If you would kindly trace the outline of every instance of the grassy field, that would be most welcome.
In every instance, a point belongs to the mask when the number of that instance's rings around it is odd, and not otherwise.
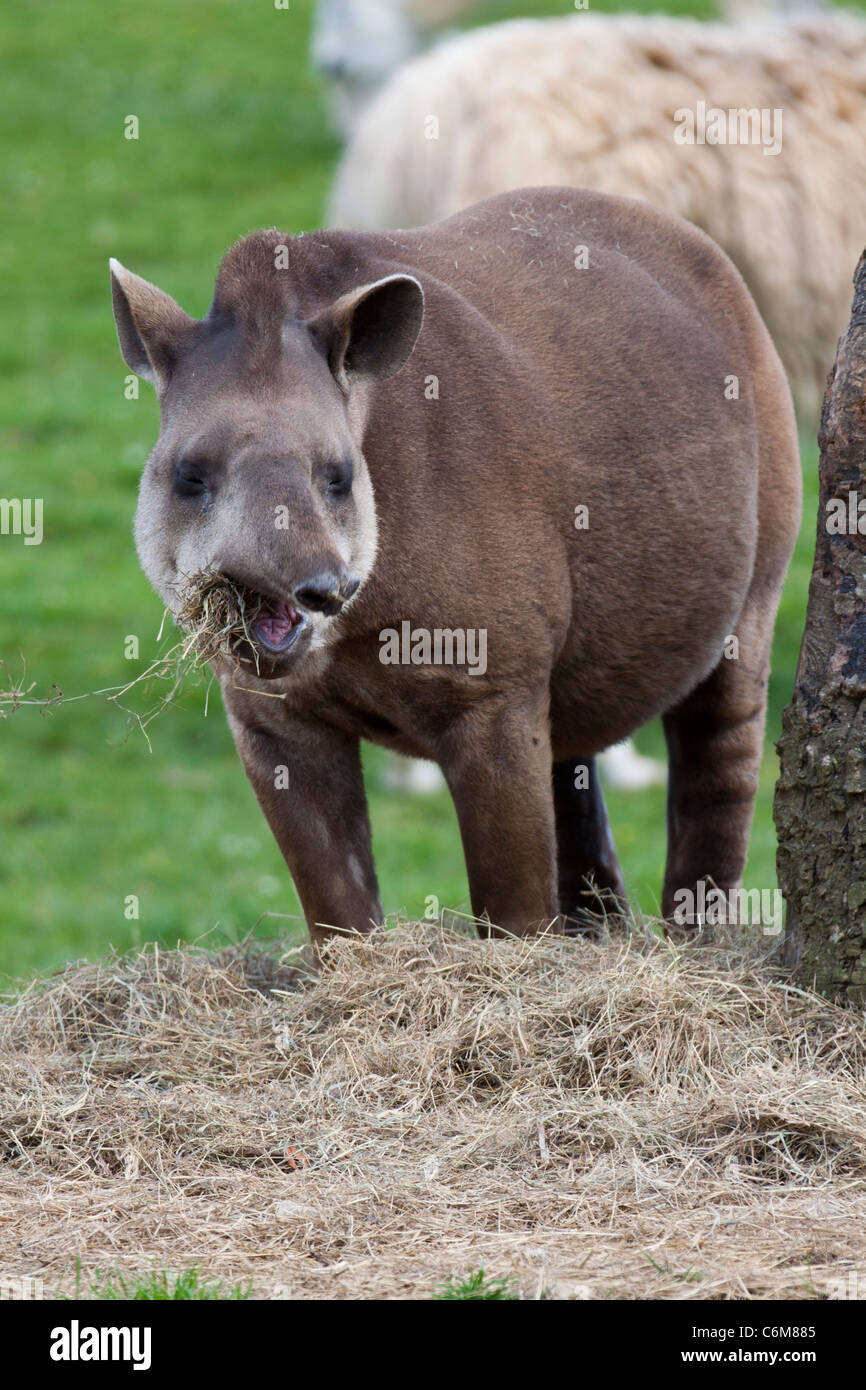
[[[337,153],[318,84],[307,65],[310,0],[293,0],[290,11],[240,0],[162,1],[113,9],[110,18],[91,0],[68,0],[59,9],[27,0],[3,11],[5,67],[2,269],[7,319],[0,347],[1,495],[44,498],[44,543],[28,547],[16,536],[0,536],[0,653],[16,681],[23,671],[41,695],[55,683],[67,696],[123,683],[152,659],[162,609],[137,566],[131,535],[138,473],[157,431],[157,408],[149,388],[127,401],[110,309],[107,260],[111,255],[168,289],[193,313],[205,312],[218,259],[231,240],[257,226],[278,224],[292,233],[318,225]],[[101,697],[47,711],[22,709],[0,724],[4,869],[0,901],[0,971],[20,974],[149,940],[237,939],[266,911],[298,916],[297,897],[234,754],[217,697],[205,719],[202,686],[151,725],[152,747]],[[467,893],[454,816],[446,796],[415,800],[381,790],[379,755],[370,755],[371,808],[385,908],[418,916],[430,894],[448,906],[467,906]],[[805,441],[806,517],[778,628],[768,744],[748,872],[749,884],[766,888],[775,882],[771,799],[780,711],[790,691],[802,625],[814,535],[815,448]],[[664,850],[663,791],[609,799],[615,830],[630,884],[647,909],[657,901]],[[133,113],[141,122],[138,140],[124,139],[124,119]],[[261,930],[301,931],[296,921],[268,920]],[[141,661],[124,659],[129,634],[139,637]],[[638,739],[644,750],[662,751],[657,729]],[[666,8],[706,15],[712,7],[687,3]],[[140,899],[138,920],[124,916],[128,896]],[[513,3],[491,7],[497,16],[527,9]],[[535,13],[564,7],[534,4]]]

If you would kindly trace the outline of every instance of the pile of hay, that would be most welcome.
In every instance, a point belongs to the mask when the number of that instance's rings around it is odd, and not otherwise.
[[[439,927],[415,924],[336,944],[320,978],[297,956],[283,958],[254,947],[219,954],[148,952],[70,969],[4,1006],[0,1025],[0,1271],[44,1276],[47,1292],[72,1286],[76,1256],[86,1271],[200,1268],[210,1278],[251,1281],[258,1297],[427,1297],[442,1280],[482,1267],[492,1277],[512,1277],[523,1297],[745,1298],[843,1296],[853,1272],[866,1293],[866,1039],[861,1018],[792,988],[741,953],[634,939],[613,945],[565,938],[486,942]]]

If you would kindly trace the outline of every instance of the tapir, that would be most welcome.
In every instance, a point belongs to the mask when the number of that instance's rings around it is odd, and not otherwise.
[[[791,397],[777,353],[737,269],[702,231],[647,204],[563,186],[509,191],[428,227],[384,233],[255,231],[225,254],[205,318],[190,318],[169,295],[112,261],[113,307],[127,367],[156,386],[162,415],[159,436],[144,469],[134,530],[141,565],[174,614],[189,576],[214,569],[261,597],[262,608],[240,655],[215,662],[231,731],[248,777],[289,868],[316,946],[334,932],[366,931],[382,920],[360,756],[362,739],[439,764],[455,802],[475,920],[489,935],[578,930],[591,893],[622,903],[626,894],[595,770],[595,755],[661,715],[668,749],[667,855],[661,911],[671,918],[679,890],[737,890],[743,871],[762,750],[772,626],[800,518],[801,478]]]

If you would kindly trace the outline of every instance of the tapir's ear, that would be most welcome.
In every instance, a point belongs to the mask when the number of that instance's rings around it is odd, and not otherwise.
[[[170,373],[183,340],[195,322],[170,296],[129,270],[112,258],[110,262],[112,296],[117,333],[123,358],[133,372],[156,385],[161,384]]]
[[[350,291],[308,322],[308,327],[325,352],[333,375],[345,392],[356,378],[383,379],[396,373],[411,355],[421,329],[424,313],[424,295],[420,284],[413,276],[398,273]]]

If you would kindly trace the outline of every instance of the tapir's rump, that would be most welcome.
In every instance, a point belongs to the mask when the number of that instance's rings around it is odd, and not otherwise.
[[[217,661],[232,732],[248,775],[294,877],[312,933],[365,928],[381,918],[358,750],[361,738],[439,762],[457,805],[475,916],[514,933],[584,920],[594,892],[625,893],[593,765],[597,753],[661,714],[670,752],[669,845],[662,907],[670,915],[677,891],[709,880],[726,893],[741,877],[760,757],[772,625],[800,514],[800,474],[790,396],[778,358],[738,272],[699,230],[641,203],[563,187],[509,192],[430,227],[383,233],[254,234],[227,253],[208,317],[193,321],[166,295],[115,265],[114,304],[125,360],[159,387],[163,426],[143,479],[135,536],[146,573],[176,613],[183,575],[215,569],[262,606],[239,647],[245,676]],[[419,634],[448,633],[451,653],[484,633],[485,670],[450,661],[382,662],[381,635],[406,625]]]

